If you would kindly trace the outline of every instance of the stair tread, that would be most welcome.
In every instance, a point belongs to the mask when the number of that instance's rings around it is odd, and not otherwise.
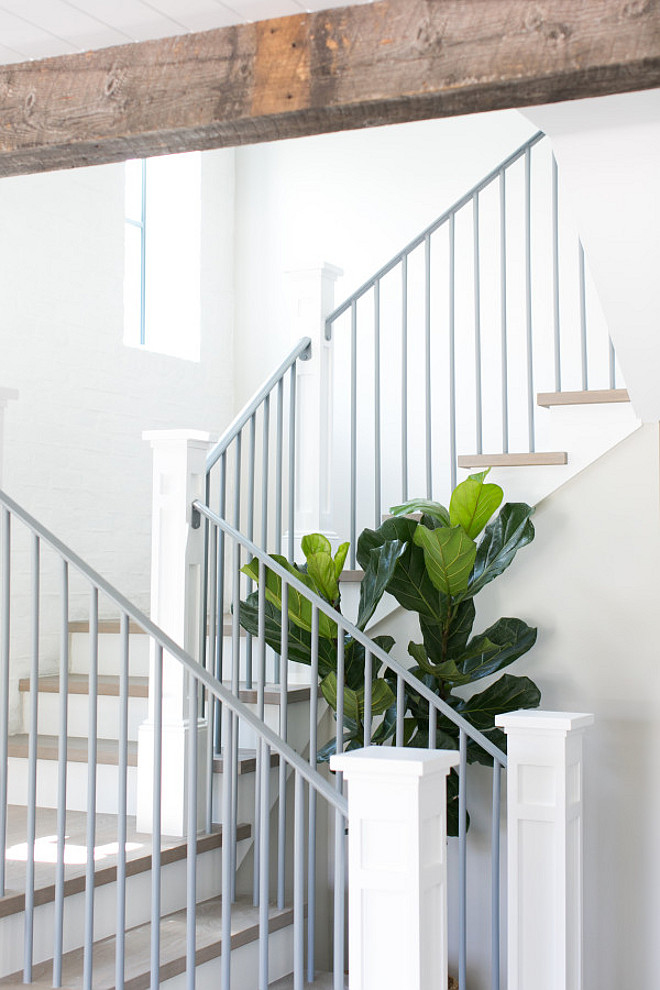
[[[187,912],[183,909],[161,918],[161,947],[160,982],[185,973],[186,963]],[[125,990],[148,990],[150,978],[151,925],[147,923],[127,930],[125,946]],[[200,965],[221,956],[222,942],[219,934],[222,914],[221,898],[217,897],[197,905],[197,943],[196,964]],[[258,909],[247,899],[240,899],[232,906],[232,924],[231,949],[257,940],[259,932]],[[115,983],[115,936],[94,942],[94,990],[113,990]],[[69,990],[83,990],[83,949],[77,949],[64,954],[62,982]],[[293,919],[292,908],[279,909],[271,905],[269,912],[269,929],[271,933],[290,925]],[[51,986],[52,972],[52,960],[35,966],[33,970],[33,982],[41,986]],[[13,974],[0,984],[5,985],[20,979],[20,974]]]
[[[313,985],[314,990],[334,990],[334,977],[332,973],[328,972],[316,972]],[[294,978],[292,973],[273,983],[269,984],[269,990],[294,990]],[[348,990],[348,976],[346,973],[344,981],[345,990]]]
[[[107,765],[118,765],[118,740],[98,738],[97,743],[97,763]],[[37,758],[50,761],[58,759],[58,736],[38,734],[37,739]],[[88,747],[88,739],[84,737],[67,737],[67,761],[87,763]],[[8,736],[8,753],[9,757],[28,758],[29,735],[25,733]],[[129,740],[127,754],[129,766],[137,766],[137,742]]]
[[[489,467],[516,467],[520,466],[565,465],[568,460],[567,452],[551,451],[546,452],[494,454],[459,455],[458,460],[458,468]]]
[[[119,634],[120,630],[120,619],[100,619],[98,623],[98,630],[99,634]],[[70,620],[68,626],[69,633],[89,633],[89,627],[90,625],[88,620]],[[146,631],[140,626],[132,620],[129,620],[129,633],[133,634],[146,635]]]
[[[256,772],[256,749],[240,748],[238,751],[238,775]],[[217,756],[213,758],[213,773],[223,773],[223,760],[222,756]],[[279,764],[279,754],[271,751],[271,767],[277,767]]]
[[[118,675],[98,675],[98,695],[119,697],[120,679]],[[148,698],[148,690],[149,678],[145,676],[128,676],[128,697]],[[87,695],[89,691],[89,678],[87,674],[69,673],[68,678],[68,684],[69,694]],[[40,693],[59,693],[59,675],[41,675],[38,680],[38,689]],[[30,692],[30,678],[22,678],[19,682],[19,692]]]
[[[299,684],[289,684],[287,692],[287,705],[309,701],[311,696],[311,690],[309,685]],[[264,703],[271,705],[280,705],[282,698],[282,693],[279,685],[267,683],[264,687]],[[256,704],[258,700],[256,687],[246,688],[243,683],[239,689],[239,700],[248,704]],[[224,685],[228,690],[232,690],[231,682],[225,680]],[[319,687],[318,696],[322,696]]]
[[[603,389],[599,390],[583,390],[537,393],[537,405],[544,407],[571,405],[619,403],[630,403],[629,392],[625,389]]]
[[[0,918],[23,911],[25,872],[24,845],[26,829],[26,811],[25,807],[9,806],[7,853],[7,893],[0,901]],[[35,906],[53,902],[55,894],[55,860],[56,809],[37,808],[36,826],[37,846],[35,861]],[[85,854],[87,817],[85,813],[68,811],[65,852],[65,871],[64,894],[69,897],[85,890]],[[95,874],[95,888],[114,882],[116,878],[117,848],[117,815],[97,813],[96,819]],[[134,816],[127,818],[127,877],[150,871],[152,835],[136,832]],[[161,861],[164,866],[187,859],[186,839],[163,836],[161,840]],[[222,828],[215,825],[211,834],[199,834],[197,842],[198,854],[222,847]],[[240,823],[237,827],[237,838],[244,839],[251,835],[250,824]]]

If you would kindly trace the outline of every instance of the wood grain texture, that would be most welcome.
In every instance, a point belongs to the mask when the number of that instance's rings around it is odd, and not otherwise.
[[[281,139],[318,133],[652,88],[660,85],[660,4],[655,0],[386,0],[382,2],[299,15],[0,68],[0,176],[119,161],[131,157],[162,154]]]
[[[120,697],[120,676],[108,675],[98,675],[98,696]],[[149,678],[145,676],[129,676],[128,681],[128,697],[148,698],[148,686]],[[68,693],[87,695],[89,691],[89,677],[86,675],[70,673],[68,677]],[[59,675],[46,675],[38,678],[38,692],[43,693],[59,693],[60,682]],[[19,682],[19,692],[25,693],[30,691],[30,678],[21,678]]]
[[[628,391],[624,389],[609,389],[605,390],[596,390],[537,393],[537,405],[544,407],[571,405],[626,403],[630,401]]]
[[[567,452],[535,452],[533,453],[463,455],[458,457],[458,468],[510,467],[560,465],[567,464]]]

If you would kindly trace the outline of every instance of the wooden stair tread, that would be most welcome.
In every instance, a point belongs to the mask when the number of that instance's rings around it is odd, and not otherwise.
[[[98,695],[119,697],[120,678],[115,675],[98,675]],[[148,686],[149,678],[145,676],[128,676],[128,697],[148,698]],[[89,676],[84,674],[68,673],[68,684],[69,694],[87,695],[89,691]],[[59,675],[45,675],[38,678],[38,692],[43,693],[59,693]],[[19,692],[30,692],[30,678],[22,678],[19,682]]]
[[[537,405],[548,408],[554,406],[596,404],[619,403],[626,403],[630,401],[628,391],[624,389],[604,389],[600,390],[585,390],[537,393]]]
[[[120,619],[101,619],[98,623],[98,630],[99,634],[119,634],[120,630]],[[68,626],[69,634],[78,633],[89,633],[90,624],[88,620],[70,620]],[[135,634],[146,635],[145,630],[132,620],[129,620],[129,634]]]
[[[185,973],[186,961],[187,911],[183,909],[161,918],[161,948],[160,981],[164,981]],[[150,983],[150,965],[151,925],[147,923],[128,930],[125,943],[125,990],[148,990]],[[217,897],[197,905],[197,941],[196,966],[220,957],[222,952],[221,927],[221,899]],[[237,901],[232,910],[231,950],[256,941],[259,934],[258,910],[246,899]],[[115,936],[94,942],[94,990],[115,990]],[[62,981],[67,990],[83,990],[83,949],[77,949],[64,954]],[[289,907],[280,910],[271,905],[269,913],[269,931],[273,933],[292,924],[294,911]],[[33,967],[33,983],[50,987],[52,978],[52,960]],[[0,983],[6,985],[19,979],[21,974],[13,974]]]
[[[142,853],[127,849],[126,876],[130,877],[151,871],[151,836],[143,837],[149,845]],[[166,866],[187,859],[187,843],[185,839],[170,840],[164,838],[161,850],[161,865]],[[5,897],[0,898],[0,918],[22,912],[25,906],[25,898],[23,892],[8,892]],[[198,856],[222,847],[222,828],[216,825],[210,834],[200,834],[197,839],[197,850]],[[85,868],[83,864],[77,875],[68,875],[64,882],[64,896],[69,897],[84,892],[86,884]],[[94,874],[94,884],[96,888],[115,882],[117,877],[116,861],[104,866],[96,866]],[[55,901],[55,882],[35,886],[35,907]],[[251,826],[247,823],[237,823],[237,841],[249,838],[251,834]],[[66,866],[67,873],[71,874],[71,866]]]
[[[118,744],[117,740],[98,738],[97,743],[97,763],[105,765],[118,765]],[[58,736],[39,734],[37,738],[37,758],[42,760],[57,761],[58,757]],[[77,762],[86,763],[88,754],[88,740],[84,737],[67,737],[67,762]],[[28,758],[29,736],[26,732],[8,737],[8,756],[18,758]],[[127,754],[128,766],[137,767],[137,742],[129,740]]]
[[[311,696],[311,690],[309,685],[289,684],[287,694],[287,704],[294,704],[309,701]],[[271,705],[280,705],[282,697],[279,685],[273,684],[266,684],[264,688],[264,703]],[[247,704],[257,704],[258,696],[256,687],[248,689],[244,684],[239,687],[239,700]],[[228,690],[232,691],[231,682],[226,681],[222,683]],[[317,696],[322,697],[319,687]]]
[[[509,467],[554,465],[565,465],[568,461],[567,452],[555,452],[548,452],[461,455],[458,458],[458,468]]]
[[[238,752],[238,775],[256,772],[256,750],[252,749],[245,749],[241,748]],[[213,772],[221,774],[223,771],[223,760],[222,756],[215,756],[213,759]],[[270,758],[271,768],[279,766],[279,753],[271,752]]]

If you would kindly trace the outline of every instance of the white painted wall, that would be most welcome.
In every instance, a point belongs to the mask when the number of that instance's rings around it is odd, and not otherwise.
[[[0,376],[2,386],[18,389],[21,398],[8,406],[5,416],[4,483],[6,490],[141,607],[149,608],[152,452],[141,436],[143,430],[189,427],[219,432],[233,415],[233,151],[204,154],[201,295],[201,362],[190,362],[123,345],[124,206],[124,169],[119,165],[9,179],[0,182],[0,298]],[[28,609],[26,561],[17,527],[13,679],[24,673],[28,630],[22,621]],[[45,666],[58,654],[52,635],[55,604],[51,563],[44,557],[43,658]],[[73,582],[72,618],[87,616],[87,599]],[[109,614],[107,605],[101,601],[101,614]]]
[[[660,402],[657,385],[660,362],[660,338],[657,329],[660,318],[660,198],[658,194],[658,171],[660,164],[660,89],[525,109],[525,115],[550,136],[558,159],[563,193],[570,198],[587,257],[626,382],[638,415],[646,422],[660,419]]]

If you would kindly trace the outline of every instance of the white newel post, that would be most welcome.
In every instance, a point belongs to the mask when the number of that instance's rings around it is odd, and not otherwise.
[[[304,337],[310,337],[312,341],[312,360],[298,362],[296,443],[298,455],[302,451],[305,456],[297,456],[296,513],[296,550],[301,536],[309,532],[323,532],[331,539],[336,537],[332,516],[331,490],[332,472],[332,346],[324,339],[325,319],[332,311],[334,304],[334,283],[343,273],[341,269],[325,263],[309,269],[287,272],[292,343]]]
[[[14,389],[0,387],[0,488],[2,487],[3,479],[4,445],[4,416],[5,410],[9,401],[18,399],[19,395],[18,391]]]
[[[451,767],[459,762],[458,752],[382,747],[372,747],[332,757],[331,768],[342,771],[348,783],[349,824],[348,829],[349,863],[349,970],[350,990],[437,990],[447,986],[447,886],[446,779]]]
[[[152,530],[151,619],[197,659],[199,650],[199,627],[204,545],[204,528],[193,529],[190,524],[192,502],[204,493],[206,455],[214,440],[209,434],[197,431],[174,430],[146,432],[142,437],[150,442],[153,450],[153,505]],[[186,835],[187,781],[187,755],[191,728],[188,718],[188,694],[187,677],[179,661],[165,655],[163,668],[162,834],[181,836]],[[137,797],[137,830],[149,832],[152,826],[153,734],[153,697],[154,649],[152,644],[148,719],[140,726],[138,737]],[[205,819],[206,781],[206,720],[199,719],[196,728],[198,735],[198,818],[201,828]]]
[[[520,711],[496,717],[496,724],[505,730],[507,738],[508,935],[508,990],[581,990],[583,985],[582,958],[582,732],[595,721],[591,714],[531,711]]]

